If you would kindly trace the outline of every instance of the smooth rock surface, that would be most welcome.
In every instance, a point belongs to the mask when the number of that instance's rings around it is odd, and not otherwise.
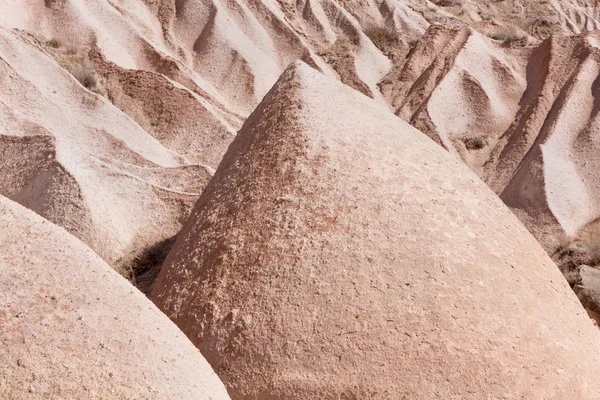
[[[229,398],[223,385],[197,349],[153,304],[81,242],[60,228],[10,200],[0,196],[0,399],[182,399],[225,400]]]

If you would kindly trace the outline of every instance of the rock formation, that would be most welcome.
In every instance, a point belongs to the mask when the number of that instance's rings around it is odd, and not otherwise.
[[[164,265],[152,293],[153,300],[199,348],[236,399],[369,398],[594,398],[600,389],[596,377],[600,370],[600,336],[554,264],[517,219],[477,177],[434,143],[370,99],[322,75],[300,62],[288,69],[243,126],[187,221]]]
[[[0,108],[0,193],[33,210],[45,218],[63,227],[92,247],[107,261],[115,261],[136,247],[154,243],[177,232],[188,211],[212,173],[207,166],[191,163],[178,154],[164,147],[130,118],[102,97],[85,89],[75,78],[58,66],[33,38],[0,28],[0,78],[2,85]]]
[[[103,81],[103,95],[167,149],[186,160],[176,162],[186,170],[154,171],[153,186],[137,189],[158,191],[168,200],[151,200],[160,215],[149,220],[128,220],[129,231],[118,225],[110,214],[88,203],[94,218],[77,209],[80,221],[87,219],[94,232],[83,232],[74,222],[54,217],[26,199],[16,199],[82,238],[115,265],[130,254],[174,234],[242,123],[292,60],[299,59],[384,104],[466,162],[501,196],[549,252],[553,253],[562,234],[572,237],[600,215],[595,198],[593,163],[593,108],[588,90],[594,75],[596,33],[566,39],[557,33],[583,33],[598,28],[600,8],[592,1],[486,2],[467,0],[388,0],[360,3],[331,0],[291,1],[166,1],[118,0],[93,4],[80,0],[49,1],[9,0],[0,5],[0,27],[24,29],[60,49],[44,49],[55,56],[76,49],[91,53],[82,55]],[[585,115],[576,117],[576,128],[570,122],[565,96],[586,102]],[[148,200],[143,207],[127,204],[127,215],[146,215]],[[165,181],[173,179],[179,182],[176,194],[163,192]],[[127,172],[147,182],[151,179],[138,169]],[[94,243],[102,236],[110,237],[111,245]],[[112,136],[120,137],[114,127],[102,126]],[[101,182],[108,194],[116,184]],[[169,226],[160,236],[155,226]],[[586,71],[578,66],[585,57]],[[556,172],[553,165],[568,165]],[[585,88],[570,88],[577,82]],[[550,150],[555,142],[561,150]]]
[[[563,234],[574,237],[588,225],[600,217],[597,169],[594,155],[598,152],[596,94],[600,60],[600,36],[595,32],[570,37],[552,36],[537,47],[515,48],[489,39],[466,27],[454,28],[437,26],[429,29],[403,66],[392,71],[381,84],[382,90],[398,116],[408,121],[460,158],[481,176],[488,184],[521,219],[547,249],[553,252]]]
[[[466,0],[109,0],[1,0],[0,5],[0,225],[0,397],[202,398],[228,396],[198,353],[160,313],[86,249],[85,244],[156,302],[206,356],[235,399],[359,398],[596,398],[600,339],[588,317],[600,322],[597,299],[600,258],[600,193],[598,189],[598,78],[600,71],[600,6],[592,0],[488,1]],[[588,312],[587,316],[553,264],[514,216],[520,220],[557,263]]]
[[[129,398],[229,400],[223,385],[202,356],[172,322],[140,293],[83,244],[65,231],[12,201],[0,196],[0,399],[92,398],[116,399]]]

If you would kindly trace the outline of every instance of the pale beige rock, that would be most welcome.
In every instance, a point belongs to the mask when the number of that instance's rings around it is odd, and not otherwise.
[[[553,33],[581,33],[599,28],[600,12],[597,2],[586,0],[555,0],[542,2],[461,0],[457,1],[393,0],[366,2],[327,0],[295,1],[196,0],[168,1],[116,0],[110,2],[11,0],[0,4],[0,25],[27,29],[45,38],[57,37],[66,41],[95,42],[105,58],[120,68],[143,69],[162,74],[186,87],[197,99],[183,98],[181,116],[173,117],[170,94],[165,108],[145,95],[144,87],[172,88],[171,94],[186,90],[147,72],[119,73],[114,81],[112,99],[164,145],[199,163],[214,167],[238,125],[251,112],[288,64],[298,58],[383,103],[387,100],[397,114],[462,158],[501,196],[546,248],[553,248],[558,232],[572,236],[600,215],[594,181],[594,141],[579,134],[582,145],[564,146],[566,140],[595,125],[589,85],[594,76],[595,33],[573,42],[559,36],[535,49],[514,47],[533,44]],[[399,40],[380,50],[369,31],[374,27],[384,27]],[[447,28],[434,27],[421,42],[417,43],[431,22],[443,23]],[[571,117],[567,106],[578,108],[580,102],[584,116]],[[571,99],[562,111],[560,92]],[[408,43],[417,44],[405,64]],[[140,87],[131,90],[130,77],[136,77]],[[580,60],[588,51],[592,54],[584,63]],[[547,116],[554,126],[542,126]],[[460,22],[473,28],[456,28]],[[200,134],[204,137],[196,142],[191,139]],[[189,119],[192,109],[198,120]],[[556,132],[553,138],[543,131]],[[570,79],[577,75],[579,83]]]
[[[531,49],[512,49],[494,41],[465,26],[457,28],[434,25],[427,32],[411,53],[406,63],[395,68],[381,83],[383,95],[387,98],[396,114],[422,131],[460,158],[474,170],[482,174],[483,169],[504,132],[511,126],[519,109],[519,103],[527,86],[526,71],[527,57],[532,53]]]
[[[485,178],[509,206],[521,209],[534,218],[553,217],[556,224],[569,236],[575,236],[580,230],[600,216],[600,197],[597,153],[599,149],[598,140],[598,112],[595,99],[598,94],[597,78],[600,71],[600,35],[596,32],[573,37],[554,37],[544,42],[532,55],[528,62],[529,84],[521,105],[521,109],[510,128],[506,131],[486,168]]]
[[[0,59],[6,67],[0,71],[3,87],[0,96],[0,141],[0,193],[31,209],[77,236],[113,265],[120,265],[134,253],[175,234],[243,121],[289,63],[299,57],[378,98],[377,82],[388,72],[390,62],[364,33],[361,24],[384,24],[417,37],[428,26],[404,5],[387,2],[381,10],[373,5],[341,5],[334,1],[293,6],[258,2],[256,9],[243,3],[185,1],[176,3],[120,0],[110,2],[13,0],[0,3],[0,27],[24,29],[35,34],[41,44],[25,33],[1,29]],[[51,58],[85,58],[89,49],[90,66],[103,78],[103,98],[88,92]],[[345,63],[330,67],[318,53],[327,54],[339,38]],[[68,71],[68,62],[58,61]],[[311,32],[310,41],[303,32]]]
[[[49,56],[37,42],[27,35],[0,28],[0,193],[31,209],[45,218],[63,227],[90,246],[107,261],[113,262],[133,250],[159,241],[176,233],[212,173],[210,166],[195,164],[162,145],[135,122],[104,98],[87,90]],[[214,158],[203,157],[216,165]]]
[[[598,146],[597,77],[600,72],[600,36],[595,32],[570,37],[553,36],[534,48],[514,48],[494,41],[466,27],[456,28],[433,26],[415,48],[404,65],[393,70],[382,82],[382,90],[397,115],[420,129],[470,166],[513,210],[546,248],[554,250],[561,234],[574,237],[600,216],[600,199],[597,156]]]
[[[65,231],[12,201],[0,196],[0,399],[187,399],[224,400],[229,398],[223,385],[199,352],[165,316],[139,292],[115,272],[87,247]]]
[[[600,26],[600,10],[595,1],[585,0],[520,1],[516,0],[496,1],[461,0],[451,1],[404,0],[356,1],[332,0],[225,1],[221,0],[112,0],[108,2],[92,2],[84,0],[4,0],[0,6],[0,25],[30,30],[48,39],[55,37],[67,41],[96,42],[108,60],[124,68],[150,70],[164,74],[200,95],[208,104],[206,112],[218,118],[215,108],[246,117],[251,112],[288,64],[298,58],[323,66],[326,71],[339,77],[343,82],[383,102],[377,85],[393,65],[401,65],[410,43],[421,37],[431,22],[448,25],[467,24],[492,36],[515,30],[530,39],[547,37],[551,33],[578,33],[596,29]],[[368,33],[371,27],[385,27],[399,38],[399,42],[388,48],[379,49]]]
[[[440,147],[369,99],[299,63],[288,69],[243,126],[196,206],[167,259],[154,288],[152,298],[204,354],[235,399],[320,399],[349,398],[390,399],[484,399],[595,399],[600,391],[600,335],[551,260],[500,200],[464,166],[452,160]]]
[[[597,84],[600,41],[597,32],[575,37],[556,36],[535,47],[524,48],[553,32],[578,33],[599,28],[599,5],[589,0],[551,0],[547,2],[386,0],[362,2],[339,0],[110,0],[0,0],[0,192],[68,230],[113,264],[132,258],[132,253],[176,234],[243,120],[255,108],[286,66],[297,58],[380,102],[435,140],[479,174],[548,249],[553,247],[560,233],[575,237],[595,228],[600,212],[597,171]],[[249,165],[294,168],[295,162],[321,174],[334,168],[348,170],[367,159],[376,165],[382,157],[389,167],[392,159],[376,154],[375,144],[365,150],[344,136],[331,146],[346,159],[322,160],[323,166],[284,148],[282,157],[300,161],[276,161],[261,152]],[[90,49],[91,64],[105,81],[105,99],[86,90],[50,57],[50,43],[43,44],[13,27],[33,33],[42,41],[56,39],[62,43],[59,52],[85,52]],[[463,222],[450,207],[433,227],[449,232],[491,237],[503,256],[523,248],[496,244],[498,235],[472,221],[457,229]],[[363,136],[378,124],[360,121],[359,107],[350,113],[321,99],[300,100],[299,105],[331,111],[330,118],[350,133],[364,126]],[[324,178],[321,184],[337,185],[309,225],[320,229],[338,218],[332,206],[340,187],[352,194],[348,182],[364,182],[353,176],[342,182]],[[297,130],[307,135],[314,150],[321,127],[323,116],[303,111],[298,116]],[[266,204],[276,204],[290,221],[293,206],[307,215],[306,206],[267,190]],[[542,306],[540,313],[553,328],[539,337],[569,335],[569,327],[559,327]],[[447,249],[453,241],[435,236],[441,259],[454,256],[459,264],[465,257]],[[323,374],[343,386],[360,374],[349,366],[357,356],[341,363],[341,370],[353,370],[349,378]],[[531,398],[508,371],[519,363],[511,359],[504,385]],[[280,94],[276,103],[261,106],[279,116],[291,112]],[[248,125],[264,124],[270,133],[279,122],[257,112]],[[266,232],[280,233],[259,215],[246,217]],[[569,358],[560,354],[548,366],[564,364],[569,374],[578,374]],[[486,380],[496,369],[472,372],[467,361],[461,372]],[[523,314],[516,313],[504,345],[525,327],[514,328]],[[297,190],[312,180],[288,182],[280,177],[281,186]],[[245,172],[240,176],[262,187],[264,176]],[[343,209],[343,216],[365,223],[365,215]],[[542,285],[549,273],[545,267],[529,284]],[[547,371],[530,366],[523,379],[538,373],[548,380]],[[372,28],[381,28],[393,38],[378,40]],[[439,199],[415,183],[422,198]],[[364,392],[343,389],[344,396],[370,396]],[[371,376],[378,370],[365,361],[364,376]],[[377,209],[377,203],[361,198],[355,203]],[[361,153],[340,152],[338,142],[343,143]],[[410,190],[397,183],[390,197]],[[274,333],[274,344],[295,348]],[[181,280],[184,289],[194,292],[196,283]],[[302,260],[324,255],[305,250]],[[441,384],[434,384],[443,396],[452,390]],[[385,149],[396,149],[387,138],[379,141]],[[490,325],[508,317],[508,306]],[[419,254],[432,246],[421,238]],[[338,355],[325,340],[328,358]],[[442,184],[456,174],[436,175]],[[491,388],[500,394],[499,373]],[[537,253],[531,257],[539,264],[548,262]],[[230,305],[233,322],[240,306]],[[307,369],[313,360],[306,358],[298,362]],[[419,43],[420,38],[434,21],[447,26],[432,26]],[[438,169],[435,155],[427,168]],[[227,368],[227,360],[218,362],[221,372]],[[186,332],[198,332],[192,321]],[[332,236],[335,245],[348,241]],[[406,384],[408,390],[422,390],[413,384]],[[394,214],[389,221],[406,222]],[[302,90],[289,98],[307,96]],[[245,195],[246,185],[234,190]],[[478,254],[468,253],[468,259],[479,259]],[[242,383],[251,380],[241,371]],[[226,218],[217,224],[235,224]],[[285,372],[294,369],[282,361]],[[473,320],[489,321],[477,314]],[[586,332],[580,342],[590,342]],[[476,349],[488,349],[478,341]],[[180,320],[193,314],[189,309]],[[383,372],[380,382],[390,377]]]
[[[385,26],[401,35],[415,39],[425,31],[429,23],[405,1],[386,0],[378,4],[370,2],[340,2],[336,0],[301,1],[244,1],[201,0],[165,1],[117,0],[109,2],[91,2],[83,0],[66,0],[42,2],[35,0],[11,0],[0,4],[0,26],[25,29],[47,39],[56,38],[66,42],[96,43],[107,60],[123,68],[149,70],[161,73],[186,86],[208,103],[207,112],[218,118],[217,109],[247,117],[291,61],[300,58],[321,65],[326,71],[370,95],[380,99],[377,83],[390,70],[390,60],[365,34],[369,26]],[[11,18],[17,10],[28,18]]]

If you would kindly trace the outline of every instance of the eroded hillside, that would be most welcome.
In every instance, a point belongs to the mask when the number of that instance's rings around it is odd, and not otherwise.
[[[600,8],[595,1],[358,0],[3,0],[0,5],[0,184],[2,248],[12,254],[22,241],[28,246],[22,259],[0,254],[0,286],[23,264],[41,277],[45,250],[72,241],[62,258],[51,256],[48,267],[60,268],[86,245],[156,302],[208,359],[233,398],[333,398],[443,398],[488,393],[509,393],[514,398],[594,398],[598,335],[555,267],[521,223],[555,261],[594,319],[600,322],[600,304],[594,301],[600,254],[600,215],[597,82],[600,71]],[[7,290],[0,319],[13,318],[13,303],[36,316],[32,294],[42,283],[19,276],[30,290]],[[57,290],[69,274],[80,277],[90,265],[101,270],[106,265],[86,255],[82,266],[68,265],[48,290],[51,296],[72,296]],[[0,390],[32,377],[14,366],[21,353],[1,352],[11,360],[0,376]],[[31,386],[57,396],[86,392],[66,378],[64,384]],[[170,393],[129,387],[123,381],[112,386],[123,394]],[[21,340],[14,333],[0,330],[0,344]],[[110,275],[107,281],[121,292],[128,284]],[[207,392],[183,382],[181,393]],[[13,326],[34,326],[35,318]],[[544,390],[527,384],[543,381]],[[551,383],[568,380],[566,388]],[[411,354],[399,362],[397,353]]]
[[[94,126],[91,132],[106,132],[110,138],[91,146],[86,143],[103,135],[78,132],[73,146],[103,163],[113,164],[116,174],[94,171],[98,166],[87,166],[88,172],[99,176],[86,194],[86,179],[78,179],[62,159],[56,163],[64,173],[48,171],[42,181],[61,181],[60,187],[70,187],[60,200],[50,193],[42,206],[31,200],[32,194],[44,189],[22,189],[37,176],[36,162],[28,163],[28,177],[19,177],[21,189],[10,183],[25,172],[7,169],[3,193],[70,230],[100,252],[111,250],[102,256],[114,264],[127,262],[144,248],[174,235],[240,126],[291,61],[300,59],[327,75],[333,77],[376,100],[462,158],[511,206],[550,252],[555,248],[562,233],[572,237],[600,215],[594,204],[593,182],[585,170],[594,166],[561,168],[573,152],[545,151],[551,162],[534,161],[546,140],[562,142],[552,131],[564,131],[557,122],[543,125],[547,118],[566,120],[560,102],[581,72],[581,60],[587,59],[588,75],[593,78],[595,33],[571,39],[549,34],[579,33],[596,28],[597,7],[595,3],[546,1],[526,2],[417,1],[341,2],[331,0],[266,2],[136,1],[9,1],[4,3],[0,19],[12,46],[29,47],[32,59],[20,63],[53,65],[37,80],[52,81],[58,87],[68,86],[57,78],[68,72],[99,97],[88,93],[89,102],[115,106],[104,120],[127,118],[136,128]],[[112,139],[118,129],[141,133],[136,141],[143,147],[160,145],[163,150],[132,149],[136,156],[126,156],[118,147],[131,147],[134,140]],[[30,120],[55,135],[71,135],[82,111],[74,109],[71,118],[61,118],[59,132],[53,133],[49,122]],[[133,180],[137,195],[119,196],[114,187],[123,183],[103,182]],[[591,108],[570,135],[572,143],[594,119]],[[37,106],[48,120],[63,110],[59,106],[54,112],[41,101]],[[519,186],[538,187],[534,205]],[[591,162],[592,143],[575,157]],[[62,210],[71,209],[67,216],[51,210],[58,201]],[[35,80],[23,75],[21,85],[36,85]],[[19,111],[7,98],[5,102],[13,115]],[[93,202],[115,205],[105,211]],[[560,165],[558,173],[543,165]],[[572,93],[573,97],[585,94],[583,88]],[[156,166],[153,171],[146,167],[146,162]],[[532,171],[544,171],[544,178]],[[85,157],[73,162],[79,166]],[[93,115],[95,125],[101,117]]]

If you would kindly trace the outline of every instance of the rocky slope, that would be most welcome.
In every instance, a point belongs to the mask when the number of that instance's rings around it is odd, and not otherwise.
[[[403,66],[392,71],[381,84],[382,90],[398,116],[410,122],[457,156],[478,173],[482,178],[513,210],[551,253],[564,243],[564,236],[578,238],[600,215],[597,190],[598,170],[593,154],[597,153],[597,108],[596,104],[597,78],[600,66],[599,37],[597,32],[570,37],[554,35],[535,48],[515,48],[494,42],[465,27],[457,29],[438,26],[430,29],[412,52]]]
[[[551,264],[515,219],[457,161],[469,167],[499,196],[557,262],[595,320],[600,306],[593,303],[595,271],[581,265],[600,266],[600,210],[597,186],[597,89],[600,10],[596,2],[585,0],[496,1],[428,0],[5,0],[0,3],[0,193],[79,238],[118,271],[149,292],[172,243],[176,242],[153,296],[197,346],[203,350],[236,397],[266,390],[272,379],[278,382],[274,397],[295,389],[363,398],[396,386],[439,397],[481,389],[531,397],[586,397],[586,381],[596,366],[596,338]],[[354,348],[366,325],[348,325],[356,308],[372,326],[384,327],[381,311],[344,300],[391,304],[406,322],[398,329],[419,332],[418,319],[442,323],[454,342],[421,351],[402,365],[389,354],[401,343],[384,329]],[[266,304],[274,310],[283,300],[279,287],[318,310],[336,309],[324,333],[301,331],[295,344],[283,339],[292,329],[315,317],[296,309],[286,310],[293,320],[262,325],[239,310],[246,309],[268,318]],[[389,293],[373,289],[388,277],[406,291],[400,274],[381,260],[388,254],[409,271],[418,271],[416,259],[464,268],[464,276],[418,280],[419,296],[406,298],[397,286]],[[326,248],[323,234],[336,238],[337,250],[372,251],[362,268],[343,269],[355,261]],[[407,199],[419,192],[428,202],[415,211],[402,200],[392,205],[400,208],[385,221],[381,214],[399,192]],[[490,368],[476,371],[464,343],[472,342],[487,352],[493,347],[501,350],[483,361]],[[397,236],[389,221],[402,227],[412,214],[431,225],[434,240],[415,228]],[[245,298],[220,270],[228,262],[254,292]],[[367,211],[330,209],[342,188]],[[421,378],[395,375],[414,361],[435,384],[420,387]],[[323,342],[326,356],[342,365],[338,370],[299,347],[320,353],[302,340]],[[325,289],[306,278],[334,264],[347,275],[324,274]],[[272,359],[283,371],[302,370],[304,375],[275,374],[257,360]],[[270,271],[271,283],[242,272],[258,265]],[[345,329],[358,335],[346,342],[330,341],[329,333]],[[448,314],[481,331],[470,340]],[[298,58],[308,65],[287,72],[274,90],[263,100],[286,68]],[[67,234],[53,227],[48,234],[51,243],[73,240]],[[302,276],[281,275],[284,261],[297,266]],[[573,378],[562,393],[555,383],[566,379],[555,375],[558,369]],[[501,322],[511,329],[492,332],[480,327]],[[356,231],[381,239],[375,243],[358,241]],[[540,378],[546,392],[536,391],[525,383]],[[450,154],[443,154],[418,134],[429,136]],[[390,362],[383,367],[367,357],[377,353]],[[483,258],[491,260],[481,272],[472,263]],[[232,216],[244,217],[256,224],[239,226]],[[413,131],[394,117],[393,113],[422,132]],[[421,182],[406,172],[415,170],[423,172]],[[422,333],[432,344],[439,341],[432,332]],[[339,281],[343,291],[326,298]],[[332,233],[344,218],[353,223]],[[3,199],[4,210],[21,209]],[[313,252],[309,239],[324,246]],[[477,278],[491,286],[472,287]],[[413,149],[419,160],[411,159],[405,148]],[[447,311],[450,303],[466,315]],[[427,245],[440,254],[422,254]],[[568,352],[583,357],[578,366]],[[298,251],[298,258],[287,260],[290,251]],[[564,341],[551,344],[551,335]],[[20,230],[15,237],[29,240]],[[464,360],[457,368],[450,360]],[[369,383],[355,380],[369,375]],[[270,253],[257,254],[263,245]]]
[[[548,255],[503,204],[476,176],[427,138],[365,96],[322,75],[300,62],[288,69],[243,126],[194,209],[164,265],[151,297],[200,349],[236,399],[373,398],[595,398],[598,390],[595,377],[600,367],[600,336]]]
[[[224,387],[202,356],[177,328],[140,293],[114,271],[86,246],[65,231],[12,201],[0,196],[0,361],[0,399],[47,399],[68,398],[113,399],[134,398],[229,400]]]
[[[193,163],[163,146],[136,123],[104,98],[87,90],[62,68],[31,38],[0,28],[0,78],[2,82],[2,101],[0,105],[0,193],[33,210],[47,219],[60,225],[92,247],[108,261],[115,261],[134,248],[153,243],[176,233],[182,220],[210,177],[211,171],[207,166]]]
[[[120,265],[131,254],[173,235],[242,123],[289,63],[299,58],[324,73],[389,106],[391,110],[458,155],[499,194],[552,254],[565,236],[573,237],[598,216],[589,154],[594,148],[583,132],[593,121],[593,106],[571,131],[572,150],[546,150],[543,162],[541,149],[548,143],[565,141],[552,132],[571,128],[561,100],[569,90],[572,96],[588,96],[584,88],[569,89],[581,73],[593,76],[596,33],[570,38],[555,36],[541,43],[551,33],[579,33],[597,28],[598,8],[594,2],[575,1],[503,2],[388,0],[374,2],[306,1],[162,1],[118,0],[107,2],[9,0],[2,5],[0,26],[28,30],[40,40],[36,48],[53,56],[59,65],[72,73],[81,64],[99,78],[100,93],[160,143],[178,162],[148,158],[150,163],[171,168],[152,171],[153,178],[140,177],[151,185],[137,191],[162,191],[160,200],[152,200],[153,216],[148,220],[148,193],[137,196],[144,205],[118,205],[129,210],[115,217],[86,203],[93,217],[79,203],[77,220],[103,226],[86,233],[72,221],[51,216],[23,194],[22,199],[8,190],[2,192],[67,228],[95,248],[114,248],[103,258]],[[176,175],[177,185],[174,189],[162,183]],[[575,166],[569,159],[573,155],[587,166]],[[101,192],[111,192],[115,184],[109,181]],[[114,220],[128,220],[129,231]],[[586,151],[573,139],[580,136]],[[137,177],[143,170],[125,171]],[[586,58],[587,72],[578,65]],[[113,135],[113,126],[101,128]],[[557,169],[546,165],[570,165]],[[103,203],[115,201],[107,195]],[[163,224],[171,228],[157,232]],[[557,122],[543,124],[549,118]]]

